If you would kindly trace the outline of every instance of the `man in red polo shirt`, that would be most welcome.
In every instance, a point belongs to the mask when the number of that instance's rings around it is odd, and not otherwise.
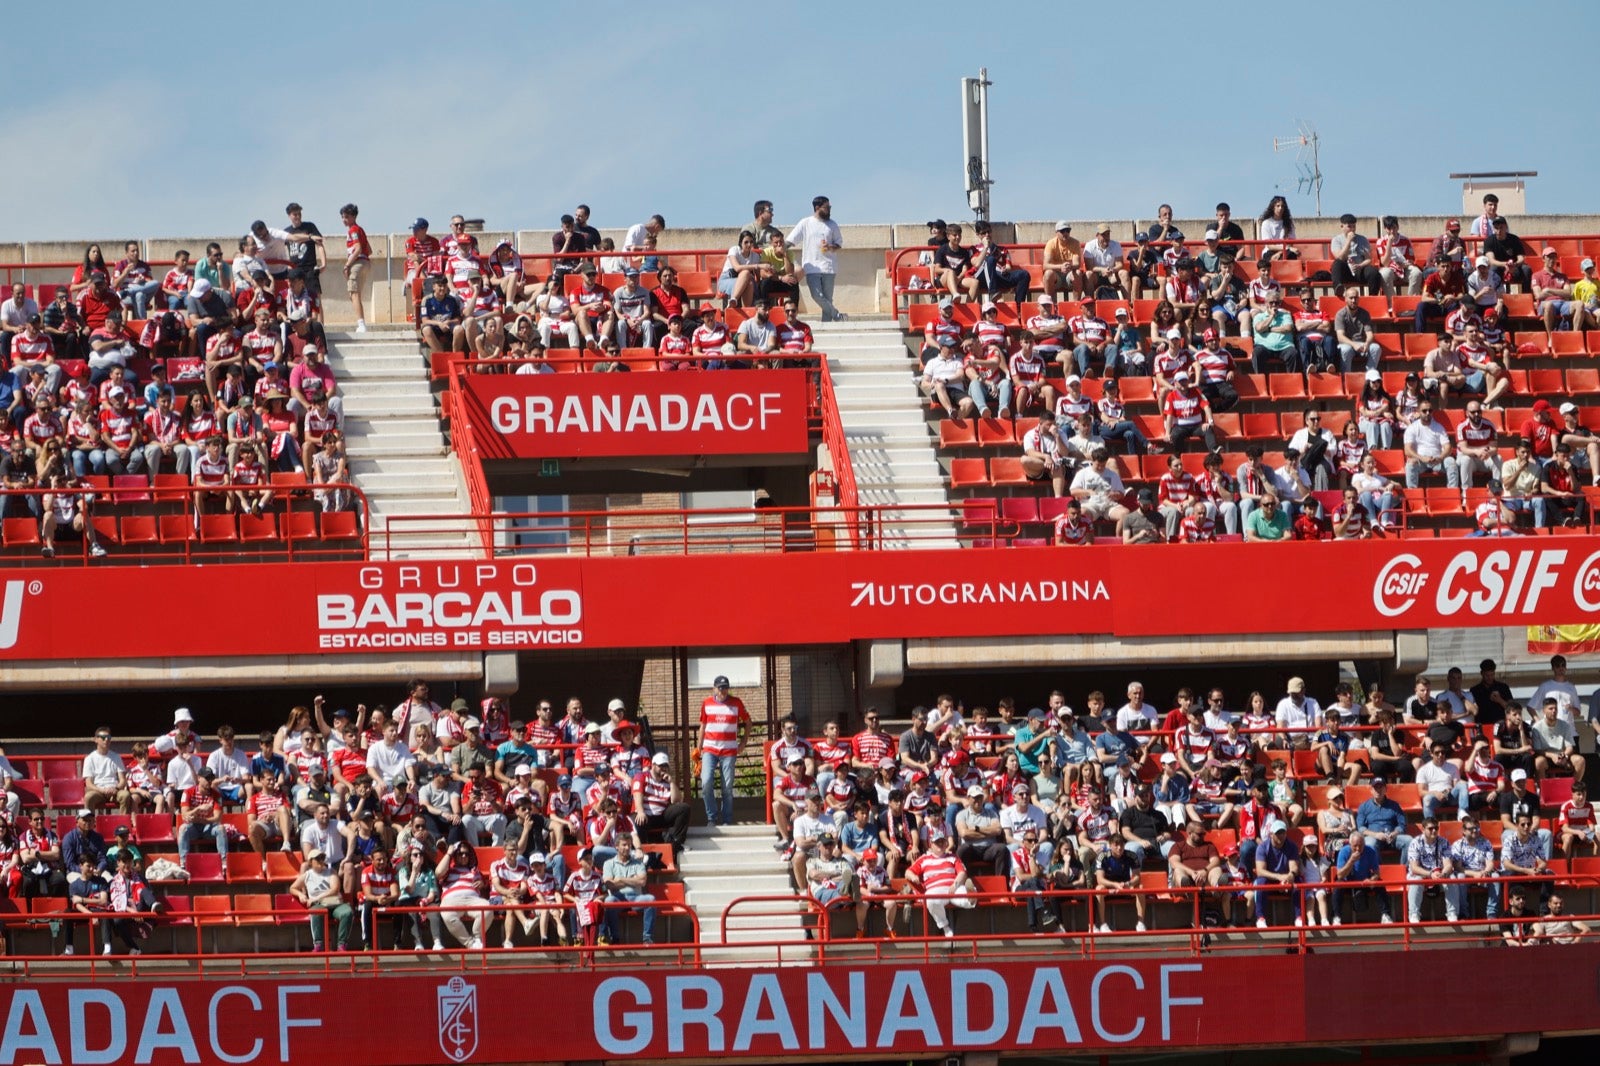
[[[1560,428],[1551,412],[1553,407],[1547,400],[1541,398],[1534,403],[1532,416],[1522,424],[1520,438],[1529,443],[1535,457],[1542,461],[1550,460],[1554,452],[1554,446],[1560,435]]]
[[[722,792],[720,825],[733,824],[733,795],[735,760],[752,722],[742,700],[729,694],[730,680],[720,675],[714,679],[712,693],[702,703],[698,744],[701,754],[701,785],[707,824],[719,824],[719,814],[714,802],[714,779],[720,769]]]

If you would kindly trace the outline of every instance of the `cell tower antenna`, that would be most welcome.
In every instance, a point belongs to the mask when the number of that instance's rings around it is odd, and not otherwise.
[[[1297,133],[1292,136],[1273,139],[1273,151],[1277,153],[1293,150],[1296,154],[1297,188],[1301,194],[1310,194],[1314,197],[1316,214],[1321,217],[1321,194],[1323,179],[1319,161],[1319,135],[1311,124],[1303,120],[1298,123]]]

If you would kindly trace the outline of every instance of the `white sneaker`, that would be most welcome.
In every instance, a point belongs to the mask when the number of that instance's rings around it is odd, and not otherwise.
[[[1302,928],[1306,925],[1303,917],[1297,916],[1293,923],[1296,928]]]
[[[112,946],[108,943],[103,947],[102,954],[104,956],[108,956],[112,955]]]
[[[129,956],[138,956],[142,955],[142,949],[136,947],[129,950]]]
[[[469,941],[468,948],[471,950],[483,950],[484,946],[482,939],[478,937],[474,937]]]
[[[1135,931],[1141,933],[1147,932],[1146,922],[1141,921],[1136,921]]]
[[[432,949],[435,952],[443,952],[447,950],[441,941],[435,940]]]
[[[63,954],[69,956],[75,954],[74,945],[68,944],[64,947]]]
[[[355,327],[355,332],[359,334],[366,333],[367,329],[366,323],[362,320],[358,320]]]
[[[1457,911],[1453,909],[1447,909],[1446,913],[1446,917],[1449,922],[1455,922],[1459,921],[1459,915]]]
[[[93,558],[103,558],[107,556],[107,552],[104,547],[97,543],[91,546],[90,553]]]
[[[1112,927],[1107,923],[1103,923],[1097,928],[1097,932],[1108,934],[1113,932]]]
[[[953,927],[948,927],[948,926],[943,929],[943,935],[947,938],[953,938],[954,934]]]
[[[1267,920],[1263,917],[1257,919],[1255,924],[1258,929],[1266,929],[1268,926]]]
[[[1394,920],[1392,916],[1388,914],[1383,914],[1380,918],[1380,924],[1393,924]],[[1413,921],[1420,920],[1414,918]]]
[[[508,939],[504,939],[502,946],[503,950],[512,950],[514,946],[512,940]]]
[[[1342,917],[1337,916],[1332,919],[1332,925],[1337,926],[1342,925]]]

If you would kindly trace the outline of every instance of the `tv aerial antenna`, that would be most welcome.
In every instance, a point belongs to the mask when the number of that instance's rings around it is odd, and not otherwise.
[[[1273,149],[1275,153],[1294,151],[1296,155],[1297,189],[1302,194],[1313,195],[1317,217],[1321,215],[1321,194],[1323,179],[1319,161],[1319,136],[1314,127],[1302,120],[1298,124],[1297,132],[1293,136],[1273,138]]]

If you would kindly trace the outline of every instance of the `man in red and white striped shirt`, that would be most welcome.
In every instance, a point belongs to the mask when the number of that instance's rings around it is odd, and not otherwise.
[[[952,905],[966,909],[974,908],[974,901],[965,898],[972,883],[964,864],[954,855],[948,834],[941,825],[935,824],[929,830],[930,850],[919,856],[907,870],[907,876],[916,890],[924,894],[928,915],[946,937],[954,937],[954,931],[948,917],[947,908]]]
[[[690,806],[682,801],[681,790],[670,774],[670,756],[665,752],[657,752],[652,758],[649,768],[635,778],[633,784],[634,808],[640,833],[647,836],[659,835],[664,842],[672,846],[675,858],[681,851],[686,841],[690,813]]]
[[[740,699],[729,694],[730,681],[725,675],[714,678],[712,694],[704,699],[700,713],[698,745],[701,753],[701,787],[708,824],[718,824],[718,813],[715,807],[714,778],[719,768],[722,785],[720,824],[733,825],[733,794],[735,761],[751,723],[748,712]]]
[[[263,776],[261,787],[253,792],[246,804],[249,824],[248,835],[252,847],[261,859],[264,871],[266,866],[266,846],[275,837],[283,851],[292,851],[292,835],[289,802],[281,789],[279,778],[275,773]]]

